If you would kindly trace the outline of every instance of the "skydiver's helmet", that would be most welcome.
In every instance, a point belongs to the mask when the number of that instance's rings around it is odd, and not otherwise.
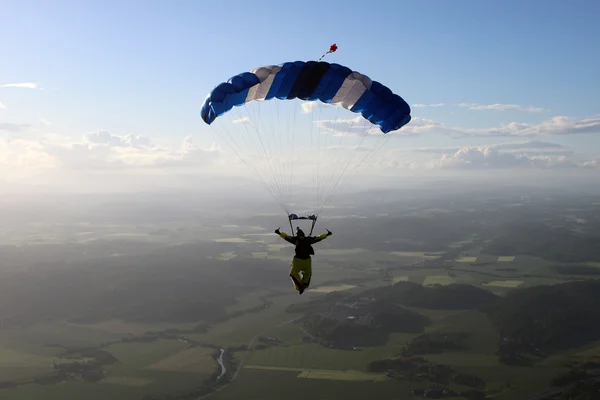
[[[305,233],[298,227],[297,229],[296,236],[299,238],[305,238]]]

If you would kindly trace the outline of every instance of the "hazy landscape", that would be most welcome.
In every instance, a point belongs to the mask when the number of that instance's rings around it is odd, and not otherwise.
[[[600,1],[523,0],[328,0],[266,2],[177,0],[0,0],[0,400],[510,400],[600,400],[600,51]],[[319,239],[302,241],[298,227]]]
[[[261,214],[257,205],[223,195],[151,193],[90,198],[76,195],[49,200],[26,195],[26,201],[4,200],[0,276],[0,399],[58,399],[84,397],[91,399],[195,399],[207,394],[216,399],[304,397],[361,398],[376,390],[378,398],[392,399],[438,389],[441,397],[523,399],[556,387],[594,384],[600,366],[598,310],[600,287],[600,193],[580,187],[577,192],[540,187],[511,186],[478,189],[455,182],[433,182],[408,188],[351,193],[317,223],[317,232],[328,228],[336,234],[317,246],[312,287],[302,296],[297,296],[287,275],[293,248],[271,232],[286,221],[279,215]],[[50,204],[59,205],[53,213],[44,212]]]

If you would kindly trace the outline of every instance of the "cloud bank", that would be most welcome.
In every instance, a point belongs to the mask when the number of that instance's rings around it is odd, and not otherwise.
[[[502,104],[500,103],[490,104],[468,103],[465,102],[461,103],[452,104],[440,103],[420,103],[414,104],[410,107],[417,108],[437,108],[447,106],[452,106],[474,110],[508,111],[525,112],[536,113],[548,111],[547,109],[539,107],[529,106],[523,106],[515,104]]]
[[[444,134],[455,137],[535,137],[600,133],[600,118],[596,117],[583,119],[579,119],[563,116],[557,116],[536,124],[515,122],[511,122],[497,127],[481,128],[466,128],[444,124],[430,119],[416,117],[407,125],[400,130],[406,133],[420,135],[431,133]]]
[[[34,89],[38,89],[38,87],[36,83],[30,82],[21,82],[19,83],[12,83],[4,84],[0,85],[0,88],[21,88]]]

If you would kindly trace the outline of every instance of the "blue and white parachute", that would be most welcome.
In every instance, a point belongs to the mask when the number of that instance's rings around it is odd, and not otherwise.
[[[300,99],[307,101],[319,100],[325,103],[339,105],[355,113],[361,113],[364,118],[376,125],[385,133],[399,129],[410,121],[410,107],[402,98],[380,83],[372,80],[367,76],[338,64],[311,61],[307,62],[295,61],[282,64],[260,67],[248,72],[241,73],[218,85],[207,97],[201,109],[201,117],[209,125],[217,118],[233,108],[255,100],[270,100],[274,98],[282,100]]]
[[[216,86],[206,98],[201,109],[201,118],[216,131],[243,162],[246,169],[252,171],[289,215],[293,212],[300,215],[318,215],[336,195],[381,148],[386,141],[387,133],[400,129],[411,120],[409,105],[389,88],[365,75],[335,63],[294,61],[281,64],[264,66],[239,74]]]

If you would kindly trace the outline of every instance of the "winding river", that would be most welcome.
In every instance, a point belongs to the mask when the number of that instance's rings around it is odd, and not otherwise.
[[[221,367],[221,373],[218,377],[217,380],[224,376],[227,370],[224,364],[223,360],[223,356],[225,352],[226,351],[222,348],[220,349],[221,353],[218,359],[218,362]]]

